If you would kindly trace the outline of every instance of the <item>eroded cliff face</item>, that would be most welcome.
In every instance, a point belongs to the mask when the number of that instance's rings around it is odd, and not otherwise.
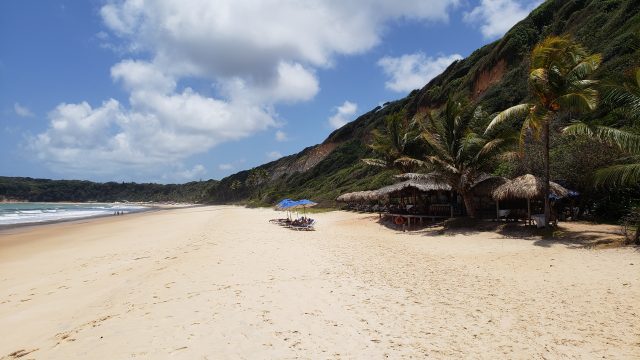
[[[314,146],[308,149],[302,154],[291,158],[278,161],[270,171],[271,179],[274,180],[282,176],[298,172],[303,172],[307,171],[315,166],[327,157],[340,143],[330,142]]]
[[[493,66],[491,68],[485,69],[479,72],[473,85],[472,94],[472,98],[476,100],[490,87],[500,82],[507,70],[507,62],[503,59],[501,59]]]

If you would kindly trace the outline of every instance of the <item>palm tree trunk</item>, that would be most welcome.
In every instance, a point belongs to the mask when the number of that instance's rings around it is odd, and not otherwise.
[[[465,191],[464,192],[460,192],[461,196],[462,196],[466,211],[467,211],[467,215],[471,218],[475,218],[476,216],[476,210],[473,203],[473,196],[471,192]]]
[[[550,201],[549,197],[550,193],[550,164],[549,160],[550,144],[550,120],[544,122],[543,129],[544,160],[544,208],[545,228],[549,227],[550,215]]]

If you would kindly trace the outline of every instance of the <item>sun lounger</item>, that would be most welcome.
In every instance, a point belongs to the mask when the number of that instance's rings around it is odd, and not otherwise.
[[[272,219],[268,221],[271,223],[276,224],[282,226],[288,226],[290,225],[292,221],[290,219],[284,218],[282,219]]]
[[[311,219],[311,221],[307,223],[296,225],[291,224],[289,227],[291,229],[299,231],[314,231],[315,220]]]

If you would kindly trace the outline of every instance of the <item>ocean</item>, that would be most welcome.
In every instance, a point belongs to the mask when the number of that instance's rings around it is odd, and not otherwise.
[[[0,203],[0,226],[6,225],[33,224],[47,222],[86,218],[98,216],[111,215],[117,212],[124,213],[140,212],[149,209],[149,207],[138,205],[115,203],[85,203],[79,204],[57,203]]]

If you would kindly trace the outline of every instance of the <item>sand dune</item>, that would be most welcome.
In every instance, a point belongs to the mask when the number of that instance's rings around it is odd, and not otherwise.
[[[267,222],[278,215],[271,210],[252,210],[236,207],[200,207],[11,230],[0,235],[0,359],[158,359],[169,358],[196,359],[334,358],[345,359],[411,358],[540,359],[581,358],[640,359],[640,253],[633,249],[584,250],[561,244],[544,243],[480,232],[450,236],[427,232],[401,233],[378,225],[371,216],[339,212],[319,214],[316,232],[293,232]]]

